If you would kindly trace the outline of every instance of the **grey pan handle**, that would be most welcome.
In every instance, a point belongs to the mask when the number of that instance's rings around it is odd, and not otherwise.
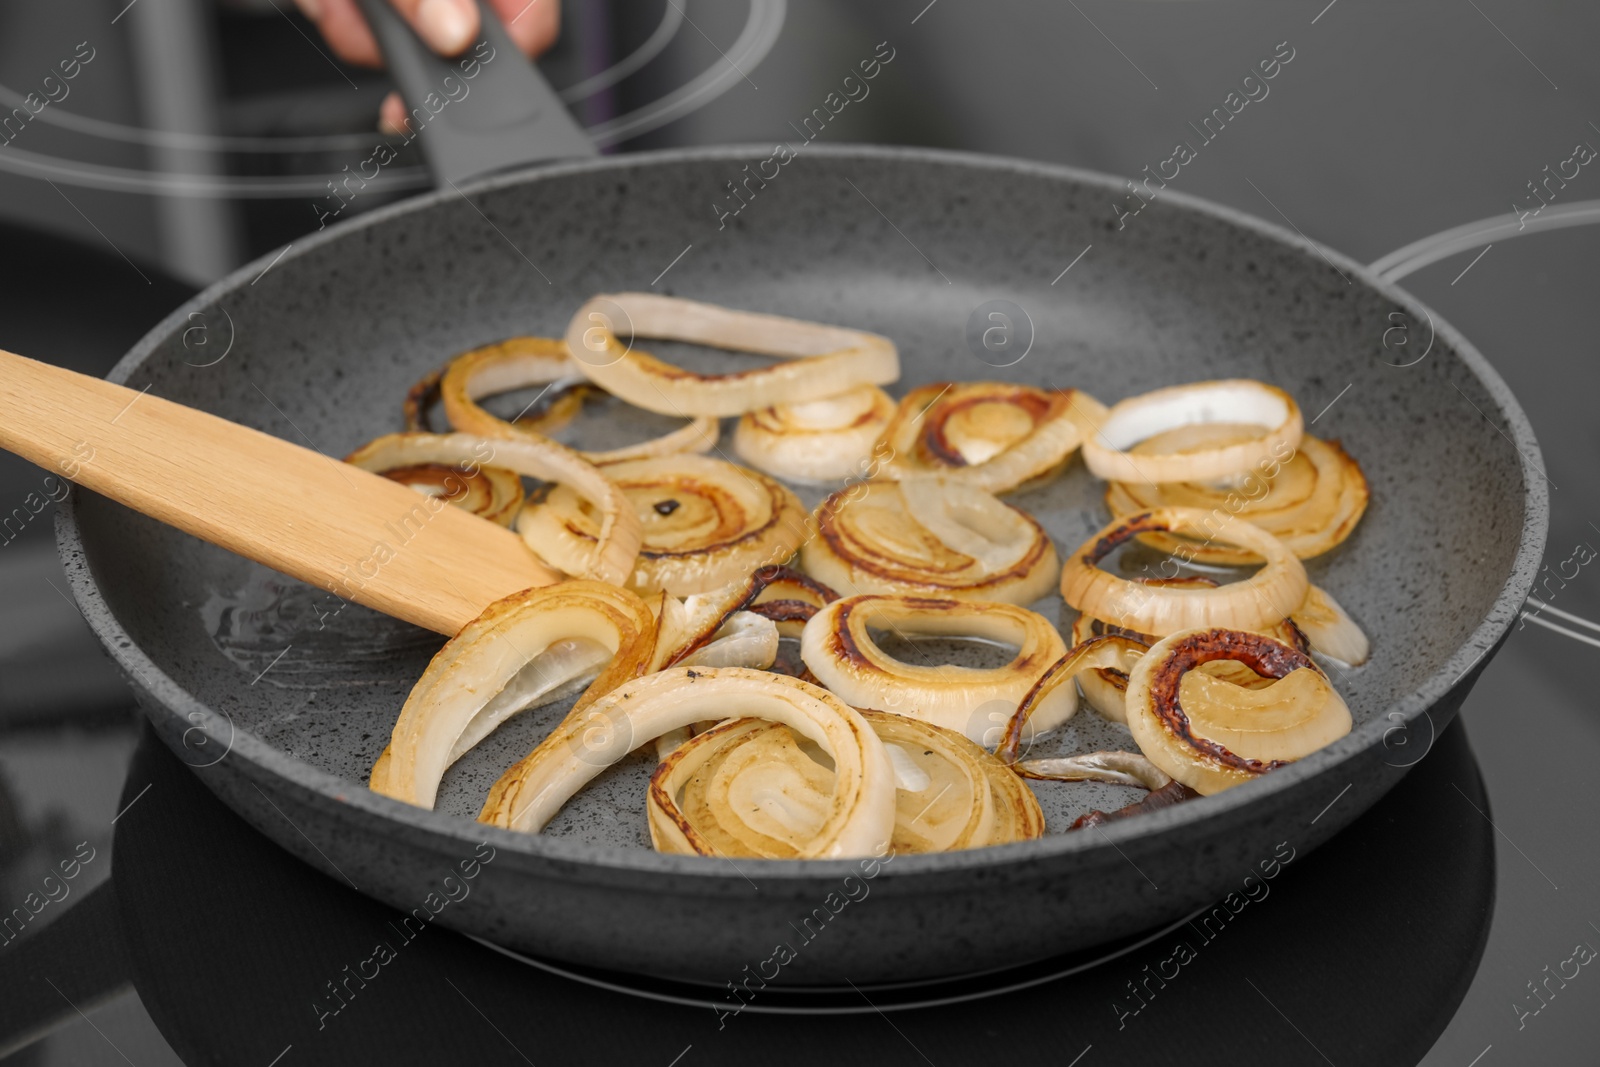
[[[412,117],[412,122],[436,185],[442,186],[540,162],[597,155],[597,151],[537,69],[523,57],[496,14],[479,0],[481,39],[457,57],[448,60],[430,50],[386,0],[358,0]],[[426,103],[432,93],[435,101],[444,101],[436,113]],[[414,116],[419,109],[426,122]]]

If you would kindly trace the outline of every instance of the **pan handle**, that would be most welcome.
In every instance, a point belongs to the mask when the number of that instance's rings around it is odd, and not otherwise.
[[[436,186],[451,185],[496,172],[554,160],[595,156],[598,151],[534,65],[524,58],[497,15],[479,0],[481,39],[453,60],[440,57],[425,45],[387,0],[358,0],[403,97],[412,112],[412,122]]]

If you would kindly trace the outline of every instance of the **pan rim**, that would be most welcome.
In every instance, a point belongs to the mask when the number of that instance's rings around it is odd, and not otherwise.
[[[1429,317],[1436,331],[1494,402],[1518,453],[1525,488],[1521,534],[1508,574],[1483,620],[1434,672],[1342,739],[1253,783],[1105,827],[1097,835],[1053,834],[1037,840],[959,852],[896,857],[895,876],[954,874],[1118,850],[1121,845],[1176,836],[1196,826],[1229,819],[1309,780],[1323,776],[1379,744],[1398,713],[1406,724],[1414,723],[1485,662],[1508,633],[1536,577],[1548,532],[1549,500],[1538,443],[1523,408],[1487,359],[1461,333],[1406,290],[1369,272],[1363,264],[1284,227],[1192,194],[1168,190],[1161,195],[1176,207],[1215,219],[1336,267],[1413,315]],[[78,606],[109,654],[165,712],[198,727],[245,765],[249,777],[338,802],[369,832],[376,828],[388,836],[424,834],[436,848],[486,841],[527,863],[560,864],[562,879],[577,882],[631,875],[723,882],[737,895],[747,880],[724,865],[693,857],[494,828],[374,794],[359,783],[322,771],[238,728],[227,739],[212,733],[222,716],[160,669],[121,626],[89,572],[77,512],[83,493],[74,487],[56,522],[58,547]],[[502,174],[403,200],[299,239],[289,259],[448,200],[575,174],[643,169],[662,163],[739,162],[768,155],[768,147],[748,144],[651,151],[554,164]],[[810,145],[809,156],[960,167],[1046,180],[1064,180],[1121,196],[1124,178],[1063,165],[963,151],[880,145]],[[247,284],[275,259],[270,252],[215,282],[154,326],[114,367],[107,379],[123,383],[177,327],[227,293]],[[791,884],[837,880],[857,868],[855,860],[748,860],[739,870]]]

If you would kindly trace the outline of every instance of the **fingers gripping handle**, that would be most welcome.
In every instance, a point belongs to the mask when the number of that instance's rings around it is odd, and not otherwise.
[[[534,65],[524,58],[496,14],[480,1],[480,39],[457,57],[447,59],[430,51],[387,0],[359,0],[410,114],[411,125],[422,146],[436,186],[443,186],[539,162],[596,155],[597,151]]]

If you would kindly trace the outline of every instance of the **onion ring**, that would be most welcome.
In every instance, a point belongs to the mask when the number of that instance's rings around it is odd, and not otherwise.
[[[572,682],[610,660],[572,709],[575,714],[626,680],[648,673],[657,637],[656,621],[645,602],[626,590],[598,582],[575,580],[547,587],[524,590],[492,604],[441,648],[412,690],[392,730],[390,744],[374,768],[369,786],[375,791],[418,806],[433,808],[445,769],[505,721],[522,710],[553,700]]]
[[[1036,725],[1032,720],[1040,709],[1048,709],[1061,688],[1065,686],[1076,704],[1076,690],[1072,685],[1072,680],[1083,672],[1111,667],[1130,667],[1145,652],[1145,647],[1125,636],[1111,635],[1092,638],[1067,651],[1044,671],[1018,703],[1017,709],[1008,721],[995,755],[1008,764],[1016,764],[1025,734],[1030,735],[1050,727]]]
[[[1194,383],[1157,390],[1117,402],[1082,445],[1085,464],[1094,475],[1110,481],[1144,484],[1172,482],[1211,481],[1247,473],[1264,463],[1284,460],[1299,446],[1303,432],[1303,417],[1294,399],[1282,389],[1245,378]],[[1190,451],[1133,455],[1128,451],[1137,443],[1178,427],[1213,422],[1252,424],[1261,428],[1252,440]]]
[[[648,293],[619,293],[596,296],[577,311],[570,324],[565,339],[584,374],[611,393],[637,407],[669,415],[692,416],[730,416],[782,404],[794,404],[833,397],[861,386],[889,384],[900,376],[896,347],[887,338],[866,332],[764,314],[736,310]],[[612,313],[618,311],[629,321],[624,324],[632,338],[661,338],[784,358],[790,361],[763,368],[726,374],[696,375],[618,341]]]
[[[602,470],[640,524],[643,536],[637,561],[627,584],[644,592],[663,590],[678,596],[710,592],[723,587],[758,568],[788,560],[806,534],[804,509],[792,492],[773,479],[720,460],[691,455],[675,455],[608,465]],[[562,570],[561,560],[591,554],[596,532],[594,520],[578,495],[566,486],[557,486],[529,499],[518,520],[517,529],[536,554]]]
[[[1000,701],[1015,707],[1049,666],[1067,652],[1058,632],[1043,617],[1012,604],[902,597],[870,594],[843,598],[822,609],[807,623],[801,639],[801,654],[806,665],[823,684],[855,707],[903,714],[962,734],[978,744],[985,743],[990,721],[978,712],[987,702]],[[912,665],[889,656],[876,643],[867,628],[873,624],[890,626],[898,632],[970,636],[1017,646],[1017,655],[1006,667],[985,670],[949,665]],[[1040,700],[1028,725],[1029,735],[1059,726],[1077,711],[1077,690],[1067,687]]]
[[[468,351],[452,361],[444,371],[438,388],[447,418],[456,430],[499,439],[524,439],[551,433],[567,424],[581,409],[583,391],[594,388],[583,376],[580,364],[571,357],[564,341],[546,338],[522,337]],[[600,464],[679,453],[703,453],[716,443],[721,428],[715,418],[699,417],[674,432],[646,442],[609,451],[581,453],[592,462]],[[498,418],[479,405],[478,400],[500,393],[544,383],[566,383],[549,405],[548,411],[537,419],[519,418],[514,422]]]
[[[1130,673],[1127,695],[1127,724],[1142,752],[1166,773],[1204,796],[1248,781],[1317,750],[1350,732],[1353,723],[1348,708],[1309,655],[1260,634],[1219,628],[1183,630],[1165,637],[1140,659]],[[1235,660],[1276,683],[1258,691],[1242,688],[1195,670],[1200,664],[1223,658]]]
[[[799,856],[830,858],[881,855],[892,838],[895,814],[895,779],[885,748],[864,717],[829,692],[798,679],[741,668],[672,668],[625,684],[591,705],[584,716],[571,717],[496,783],[478,819],[505,828],[537,832],[582,786],[637,747],[659,735],[702,719],[747,716],[779,722],[821,747],[835,763],[835,786],[824,827],[809,840]],[[684,839],[674,851],[688,847],[692,827],[674,826]]]
[[[1026,605],[1050,593],[1060,571],[1054,544],[1037,520],[974,486],[921,477],[899,482],[856,483],[829,496],[810,519],[816,534],[801,546],[801,562],[806,571],[835,588],[848,591],[995,601]]]
[[[434,448],[435,435],[403,433],[382,436],[350,453],[345,462],[396,481],[429,496],[437,496],[465,510],[503,526],[511,526],[523,503],[524,492],[520,475],[503,467],[481,465],[475,459],[468,463],[461,463],[458,449],[444,450]],[[446,454],[454,458],[445,462]]]
[[[894,400],[874,385],[865,385],[838,395],[817,400],[776,405],[743,414],[735,429],[734,452],[752,467],[794,483],[820,484],[867,473],[873,449],[895,410]]]
[[[1107,486],[1106,503],[1115,517],[1164,506],[1196,507],[1238,516],[1274,535],[1302,561],[1325,553],[1348,538],[1365,511],[1371,493],[1360,466],[1335,442],[1326,442],[1304,434],[1297,452],[1279,464],[1276,460],[1240,478],[1218,483],[1177,482],[1148,485],[1114,482]],[[1250,565],[1262,562],[1257,554],[1163,533],[1141,534],[1141,541],[1169,554],[1181,551],[1195,562],[1214,565]],[[1181,452],[1180,441],[1231,443],[1254,433],[1256,428],[1206,423],[1155,436],[1131,450],[1138,456],[1149,446]]]
[[[1060,592],[1069,605],[1121,628],[1163,637],[1176,631],[1205,626],[1223,626],[1256,631],[1284,619],[1304,601],[1309,584],[1304,565],[1275,538],[1243,520],[1224,515],[1215,527],[1216,514],[1187,508],[1161,508],[1118,519],[1096,533],[1063,563]],[[1096,566],[1113,550],[1136,535],[1153,531],[1204,532],[1214,539],[1252,551],[1267,561],[1264,566],[1249,578],[1217,588],[1168,588],[1121,578]]]
[[[1370,653],[1370,644],[1364,632],[1326,590],[1314,585],[1309,588],[1304,603],[1291,614],[1289,621],[1303,635],[1313,651],[1353,666],[1360,666],[1366,662]]]
[[[1112,667],[1083,672],[1076,677],[1085,699],[1103,718],[1122,724],[1126,723],[1124,695],[1127,687],[1127,668]],[[1159,642],[1159,637],[1114,626],[1087,614],[1080,614],[1071,627],[1070,638],[1075,645],[1096,637],[1113,634],[1128,638],[1145,649]],[[1224,659],[1204,664],[1197,669],[1247,688],[1259,688],[1271,684],[1271,680],[1262,678],[1243,664]],[[1303,652],[1312,650],[1305,634],[1290,620],[1285,620],[1257,631]],[[1209,577],[1196,575],[1174,578],[1146,578],[1134,579],[1142,584],[1167,588],[1216,589],[1219,583]],[[1138,657],[1130,652],[1129,665]]]
[[[702,734],[667,758],[653,774],[646,813],[658,850],[694,849],[708,855],[793,859],[822,822],[834,775],[782,725],[743,718],[725,722]],[[884,744],[897,779],[896,818],[891,847],[895,854],[940,852],[1035,838],[1044,832],[1044,820],[1034,795],[1009,769],[964,737],[923,722],[881,712],[862,712]],[[694,836],[673,832],[681,819],[694,828]]]
[[[997,382],[953,383],[937,382],[912,390],[901,402],[876,450],[886,456],[877,476],[894,481],[918,474],[939,473],[996,494],[1049,474],[1059,468],[1107,411],[1097,400],[1078,390],[1048,390]]]
[[[580,455],[550,439],[491,440],[467,434],[404,433],[382,436],[351,455],[370,461],[399,466],[438,462],[471,470],[489,464],[557,484],[557,489],[575,502],[582,500],[602,513],[598,522],[585,515],[591,535],[580,543],[564,542],[549,546],[540,545],[537,554],[547,562],[567,574],[620,585],[634,569],[640,546],[640,522],[625,494],[598,469]],[[519,514],[519,526],[527,510],[526,504]]]

